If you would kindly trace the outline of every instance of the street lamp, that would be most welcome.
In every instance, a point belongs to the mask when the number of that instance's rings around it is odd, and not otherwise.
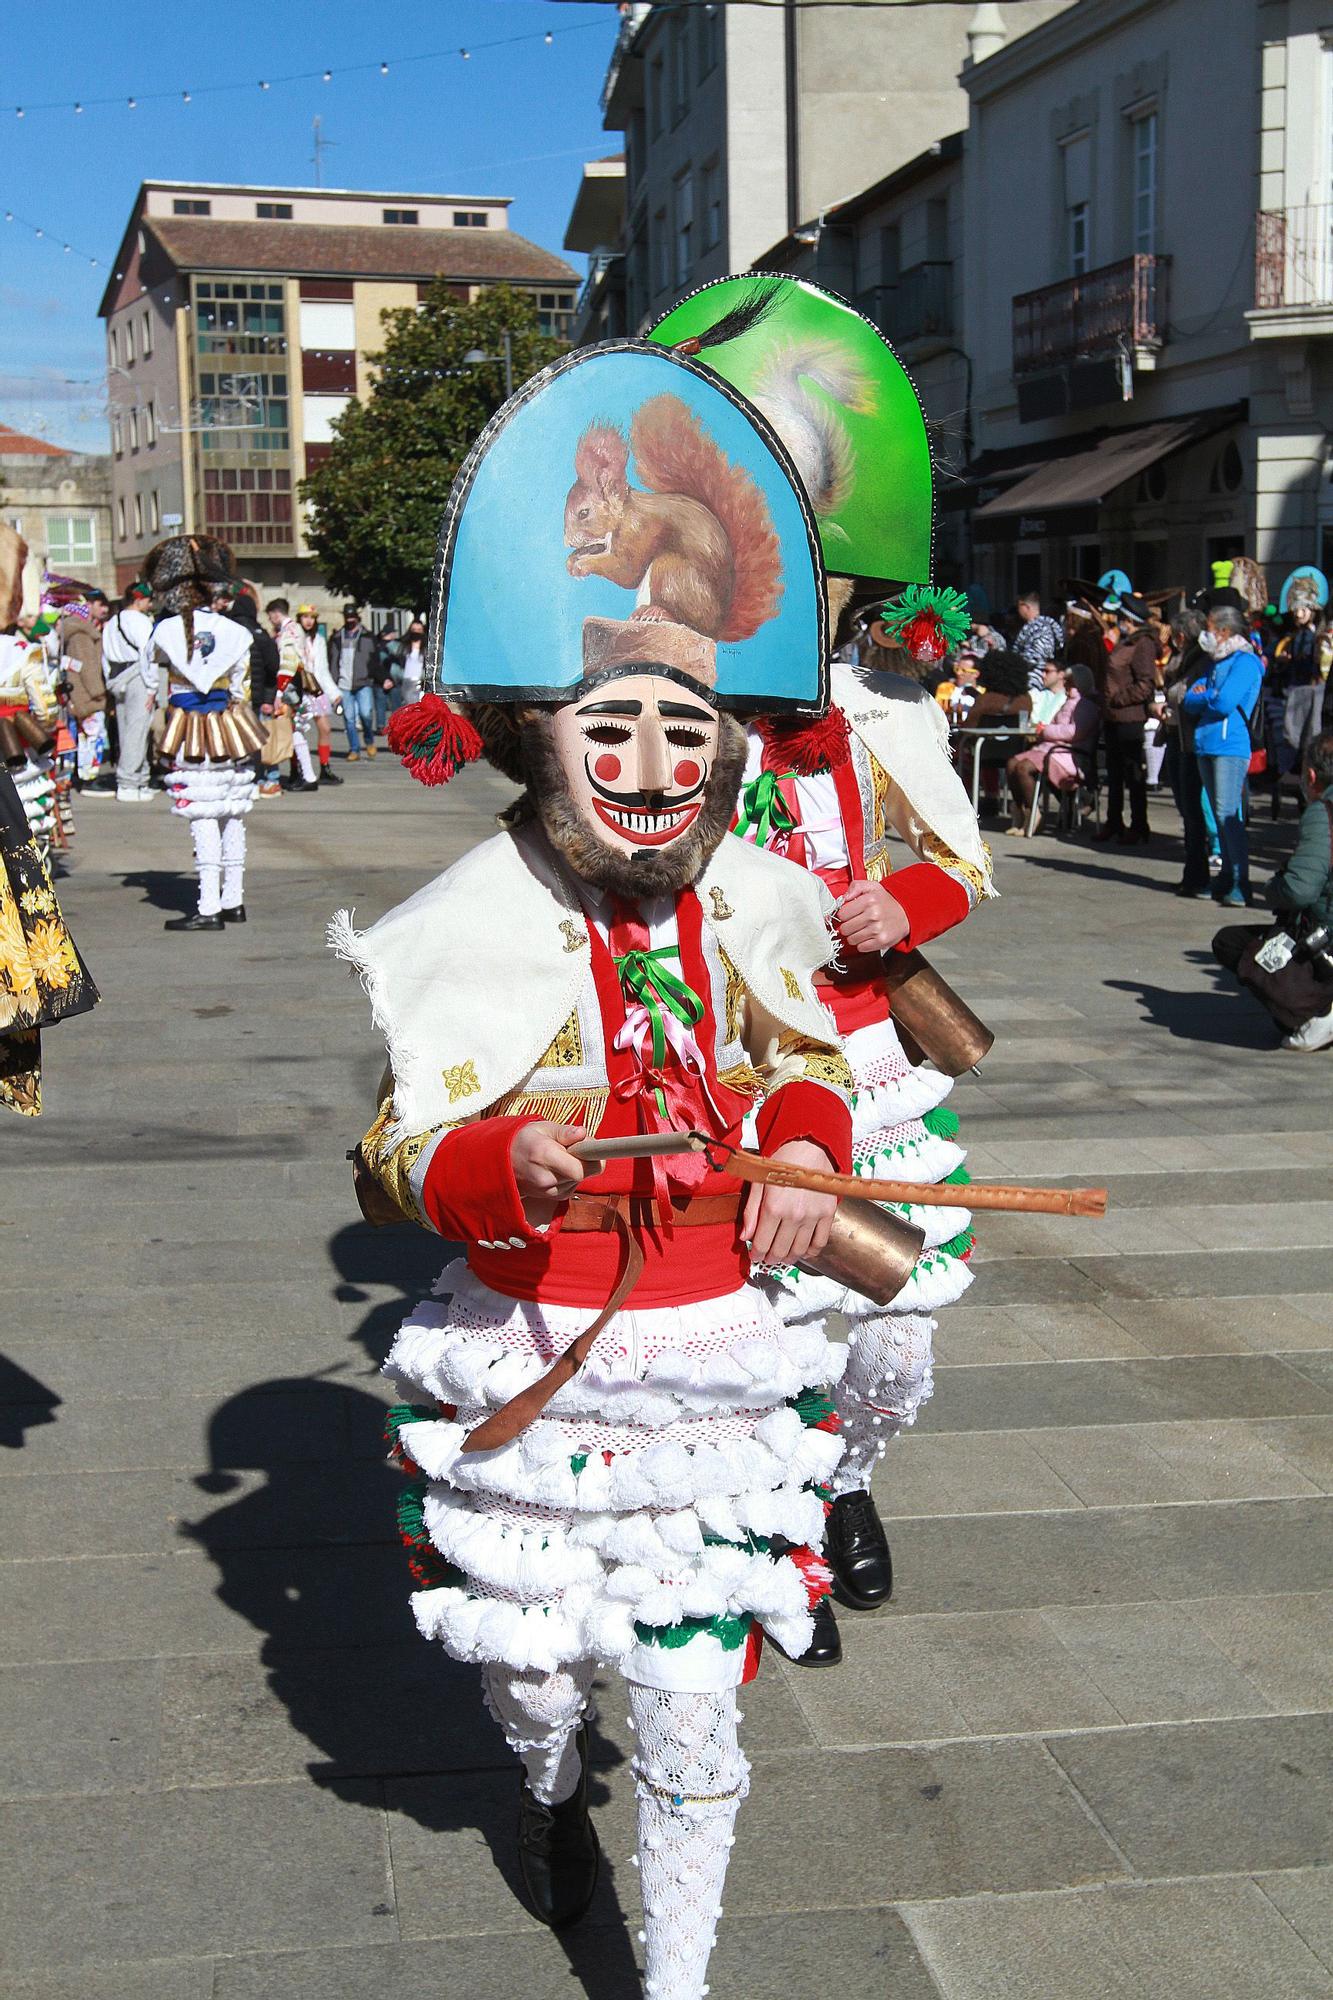
[[[513,376],[511,336],[508,327],[501,331],[502,352],[500,356],[489,354],[479,348],[471,349],[463,356],[465,366],[473,367],[502,358],[505,372],[505,389],[506,401],[513,395]]]

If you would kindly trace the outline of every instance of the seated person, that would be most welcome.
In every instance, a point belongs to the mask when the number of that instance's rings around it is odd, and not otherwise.
[[[1011,789],[1013,823],[1007,831],[1015,837],[1026,837],[1027,823],[1040,774],[1044,768],[1049,784],[1059,791],[1074,786],[1080,777],[1079,754],[1092,752],[1100,725],[1100,710],[1094,696],[1094,681],[1091,669],[1080,663],[1065,666],[1049,663],[1043,679],[1058,677],[1063,687],[1063,701],[1053,719],[1037,723],[1035,745],[1008,759],[1006,767]]]
[[[1268,886],[1267,899],[1281,923],[1300,939],[1321,927],[1333,927],[1333,731],[1324,730],[1310,741],[1304,757],[1303,786],[1307,800],[1294,853]],[[1333,952],[1299,952],[1280,990],[1263,975],[1252,984],[1240,963],[1248,947],[1263,940],[1273,926],[1234,925],[1225,927],[1214,936],[1212,950],[1219,963],[1236,974],[1268,1009],[1278,1026],[1287,1030],[1280,1046],[1305,1053],[1333,1047]]]

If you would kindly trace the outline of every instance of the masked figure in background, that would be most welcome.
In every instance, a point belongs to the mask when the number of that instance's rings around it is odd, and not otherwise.
[[[27,545],[8,523],[0,523],[0,778],[0,1105],[32,1117],[41,1111],[41,1028],[92,1008],[100,998],[64,922],[51,879],[46,855],[12,774],[30,768],[31,748],[26,726],[40,713],[31,697],[39,685],[49,701],[49,689],[39,664],[41,651],[16,633]]]
[[[736,833],[815,874],[837,901],[837,953],[817,985],[843,1036],[854,1079],[854,1161],[858,1173],[910,1181],[961,1183],[958,1206],[899,1209],[925,1231],[925,1249],[899,1295],[886,1308],[812,1272],[788,1269],[773,1281],[778,1309],[789,1324],[814,1324],[835,1310],[850,1324],[846,1368],[833,1396],[847,1450],[834,1477],[825,1551],[841,1604],[869,1610],[891,1597],[891,1550],[870,1490],[875,1461],[931,1394],[933,1314],[965,1292],[972,1239],[957,1115],[944,1105],[954,1078],[899,1034],[891,990],[895,955],[914,950],[957,925],[993,890],[989,862],[967,794],[950,761],[944,714],[922,686],[906,676],[834,665],[828,714],[816,721],[769,716],[751,725]],[[918,661],[938,662],[968,630],[967,606],[958,592],[932,590],[933,466],[923,413],[913,384],[878,331],[839,299],[799,280],[739,278],[708,285],[667,314],[650,338],[693,354],[761,408],[788,448],[818,520],[835,617],[858,587],[908,586],[882,613],[879,632]],[[805,1665],[835,1664],[842,1651],[832,1607],[823,1603]],[[909,849],[910,865],[894,868],[892,835]]]
[[[467,1246],[401,1331],[386,1366],[424,1406],[395,1413],[396,1448],[418,1483],[401,1516],[418,1580],[416,1622],[455,1657],[480,1663],[486,1701],[524,1765],[518,1847],[528,1901],[552,1927],[582,1916],[594,1891],[598,1847],[588,1818],[586,1714],[598,1661],[624,1674],[635,1733],[647,1994],[663,2000],[701,1995],[747,1765],[737,1742],[736,1686],[755,1672],[763,1629],[800,1653],[828,1575],[816,1553],[841,1444],[815,1391],[837,1358],[819,1329],[788,1327],[748,1277],[751,1259],[785,1265],[819,1254],[833,1216],[828,1197],[769,1187],[748,1200],[706,1156],[576,1158],[570,1147],[592,1134],[608,1146],[691,1129],[734,1142],[759,1095],[758,1145],[773,1158],[822,1168],[850,1157],[849,1073],[812,980],[829,949],[823,888],[727,834],[746,751],[732,705],[818,709],[824,700],[825,612],[821,568],[806,507],[765,424],[689,363],[626,341],[573,354],[538,377],[490,425],[455,483],[437,565],[428,670],[466,709],[460,716],[431,691],[391,720],[391,744],[427,783],[482,751],[523,790],[502,831],[363,934],[336,919],[332,941],[360,969],[389,1049],[391,1089],[360,1151],[379,1205]],[[635,571],[647,546],[652,588],[636,602]]]
[[[291,750],[296,770],[286,782],[286,789],[304,791],[316,790],[319,783],[340,784],[344,781],[331,770],[331,717],[342,709],[341,695],[328,667],[326,641],[318,629],[318,616],[312,604],[298,605],[295,617],[284,623],[279,638],[278,699],[291,716]],[[316,777],[310,753],[308,732],[313,723],[316,731],[319,769]]]
[[[165,922],[169,931],[213,931],[246,919],[243,895],[247,816],[255,795],[254,757],[265,737],[248,697],[249,634],[244,626],[208,608],[216,584],[232,582],[235,573],[230,549],[210,536],[176,536],[154,546],[144,561],[143,578],[152,591],[156,620],[148,652],[150,671],[166,666],[169,687],[167,724],[162,747],[172,811],[189,822],[199,881],[197,912]]]

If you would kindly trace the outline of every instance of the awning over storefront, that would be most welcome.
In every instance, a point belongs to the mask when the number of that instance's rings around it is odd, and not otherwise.
[[[1232,406],[1106,434],[1096,442],[1035,467],[1001,495],[990,499],[974,512],[974,530],[985,540],[988,526],[997,539],[1013,534],[1019,516],[1025,521],[1021,534],[1037,539],[1049,533],[1091,530],[1096,508],[1118,488],[1156,462],[1238,421],[1241,412]]]

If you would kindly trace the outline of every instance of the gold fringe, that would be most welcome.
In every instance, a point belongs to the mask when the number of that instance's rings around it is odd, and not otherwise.
[[[718,1072],[718,1080],[720,1084],[753,1099],[759,1098],[765,1091],[765,1080],[759,1071],[749,1062],[740,1062]]]
[[[534,1116],[557,1124],[580,1123],[590,1136],[597,1131],[605,1115],[610,1091],[603,1087],[583,1091],[515,1092],[499,1100],[489,1111],[492,1116]]]

